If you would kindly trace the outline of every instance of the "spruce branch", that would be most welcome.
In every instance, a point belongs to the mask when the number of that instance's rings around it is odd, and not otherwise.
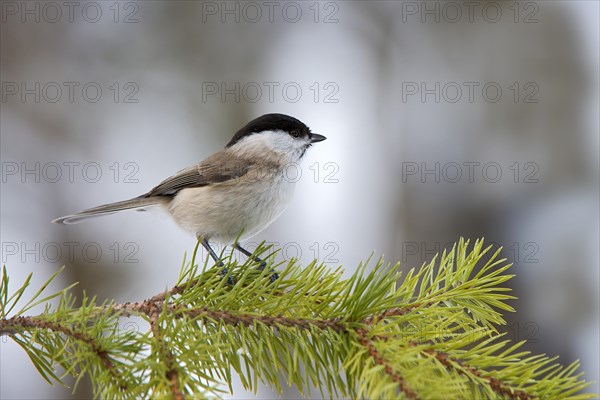
[[[332,270],[315,261],[302,269],[294,260],[284,265],[276,282],[270,282],[270,267],[258,272],[250,259],[241,266],[228,255],[223,258],[229,272],[225,277],[218,268],[199,267],[195,261],[197,246],[189,263],[184,261],[178,282],[170,289],[138,302],[97,304],[96,300],[85,298],[79,308],[67,289],[38,300],[54,276],[15,313],[31,278],[10,295],[7,271],[3,268],[0,290],[0,333],[13,339],[23,348],[45,380],[61,382],[65,375],[91,378],[97,398],[126,398],[153,397],[178,399],[220,397],[225,383],[231,393],[232,372],[237,374],[246,389],[255,391],[260,381],[281,392],[283,384],[296,387],[307,397],[311,387],[317,387],[323,397],[403,398],[407,399],[454,398],[540,399],[551,398],[587,399],[595,396],[580,393],[589,384],[582,380],[578,362],[563,368],[551,358],[518,350],[523,342],[512,344],[498,333],[498,326],[505,323],[501,312],[514,311],[506,302],[513,298],[502,284],[512,277],[505,273],[510,266],[480,240],[471,245],[462,239],[454,248],[402,277],[395,266],[391,268],[380,259],[369,273],[365,262],[349,279],[342,279],[342,268]],[[148,330],[119,331],[119,322],[130,317],[141,317],[148,325]],[[58,306],[47,306],[41,315],[23,315],[35,305],[47,303],[58,300]],[[64,368],[64,375],[57,376],[57,366]],[[269,249],[258,247],[256,256]]]

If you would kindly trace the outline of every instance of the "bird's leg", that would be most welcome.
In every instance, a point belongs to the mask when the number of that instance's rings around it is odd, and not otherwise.
[[[252,253],[245,249],[237,242],[234,245],[235,248],[251,259],[259,264],[260,265],[256,268],[260,271],[264,270],[264,269],[267,265],[266,261],[263,260]],[[271,271],[272,273],[270,277],[271,282],[274,282],[279,277],[278,274],[273,271]]]
[[[263,260],[258,257],[253,255],[252,253],[245,249],[238,243],[236,242],[234,245],[235,248],[241,252],[246,256],[250,258],[254,261],[258,263],[259,263],[259,267],[257,269],[262,271],[266,266],[267,265],[266,261]]]
[[[203,247],[207,250],[209,254],[217,264],[218,266],[222,268],[221,271],[222,275],[227,275],[228,271],[228,270],[224,265],[222,261],[220,260],[218,256],[211,247],[207,239],[203,238],[201,238],[201,243]],[[230,277],[232,276],[228,277],[228,283],[232,285],[235,284],[235,283],[232,277]]]
[[[224,265],[217,255],[211,247],[207,239],[203,238],[201,238],[201,243],[204,248],[209,252],[209,254],[219,266],[224,267]]]

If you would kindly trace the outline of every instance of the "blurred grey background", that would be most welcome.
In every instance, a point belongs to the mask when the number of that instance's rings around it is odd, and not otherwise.
[[[192,1],[108,2],[71,2],[1,1],[1,227],[2,259],[15,285],[33,271],[35,287],[64,264],[67,268],[50,291],[79,280],[77,291],[119,301],[141,300],[175,284],[185,251],[189,255],[196,241],[164,216],[130,212],[67,227],[50,224],[51,219],[89,207],[139,195],[169,175],[200,160],[222,147],[236,130],[251,119],[266,112],[287,112],[329,138],[311,149],[294,179],[299,180],[294,200],[282,217],[254,239],[281,247],[280,260],[298,256],[304,264],[316,257],[333,267],[341,264],[350,272],[372,253],[407,267],[418,266],[459,237],[481,238],[505,247],[504,254],[513,263],[516,314],[508,316],[507,333],[512,340],[528,340],[527,349],[559,356],[564,365],[580,358],[588,380],[599,380],[598,215],[599,150],[598,95],[599,6],[597,1],[477,2],[196,2]],[[1,341],[0,398],[69,398],[71,389],[45,384],[21,349],[5,337]],[[89,398],[92,391],[84,383],[74,397]],[[234,398],[255,398],[237,388]],[[264,389],[259,398],[277,398],[276,394]],[[293,390],[283,396],[299,397]]]

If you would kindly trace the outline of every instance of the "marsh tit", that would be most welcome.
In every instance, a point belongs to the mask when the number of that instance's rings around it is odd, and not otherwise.
[[[211,240],[231,244],[242,253],[260,263],[261,270],[267,264],[239,245],[238,241],[250,238],[269,226],[286,208],[294,192],[295,182],[286,176],[286,169],[291,165],[298,163],[312,144],[325,140],[324,136],[312,132],[304,123],[290,116],[272,113],[256,118],[237,131],[225,148],[210,156],[195,166],[189,167],[166,179],[148,192],[136,198],[103,205],[57,219],[51,222],[62,224],[71,224],[125,210],[144,210],[154,207],[165,208],[180,227],[195,234],[203,246],[218,264],[223,265],[209,243]]]

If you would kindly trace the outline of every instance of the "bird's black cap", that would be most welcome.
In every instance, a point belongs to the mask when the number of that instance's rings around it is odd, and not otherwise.
[[[242,139],[255,133],[258,133],[264,131],[269,131],[281,130],[295,137],[300,137],[311,136],[310,128],[296,118],[284,114],[274,113],[269,113],[256,118],[237,131],[226,147],[231,147]]]

